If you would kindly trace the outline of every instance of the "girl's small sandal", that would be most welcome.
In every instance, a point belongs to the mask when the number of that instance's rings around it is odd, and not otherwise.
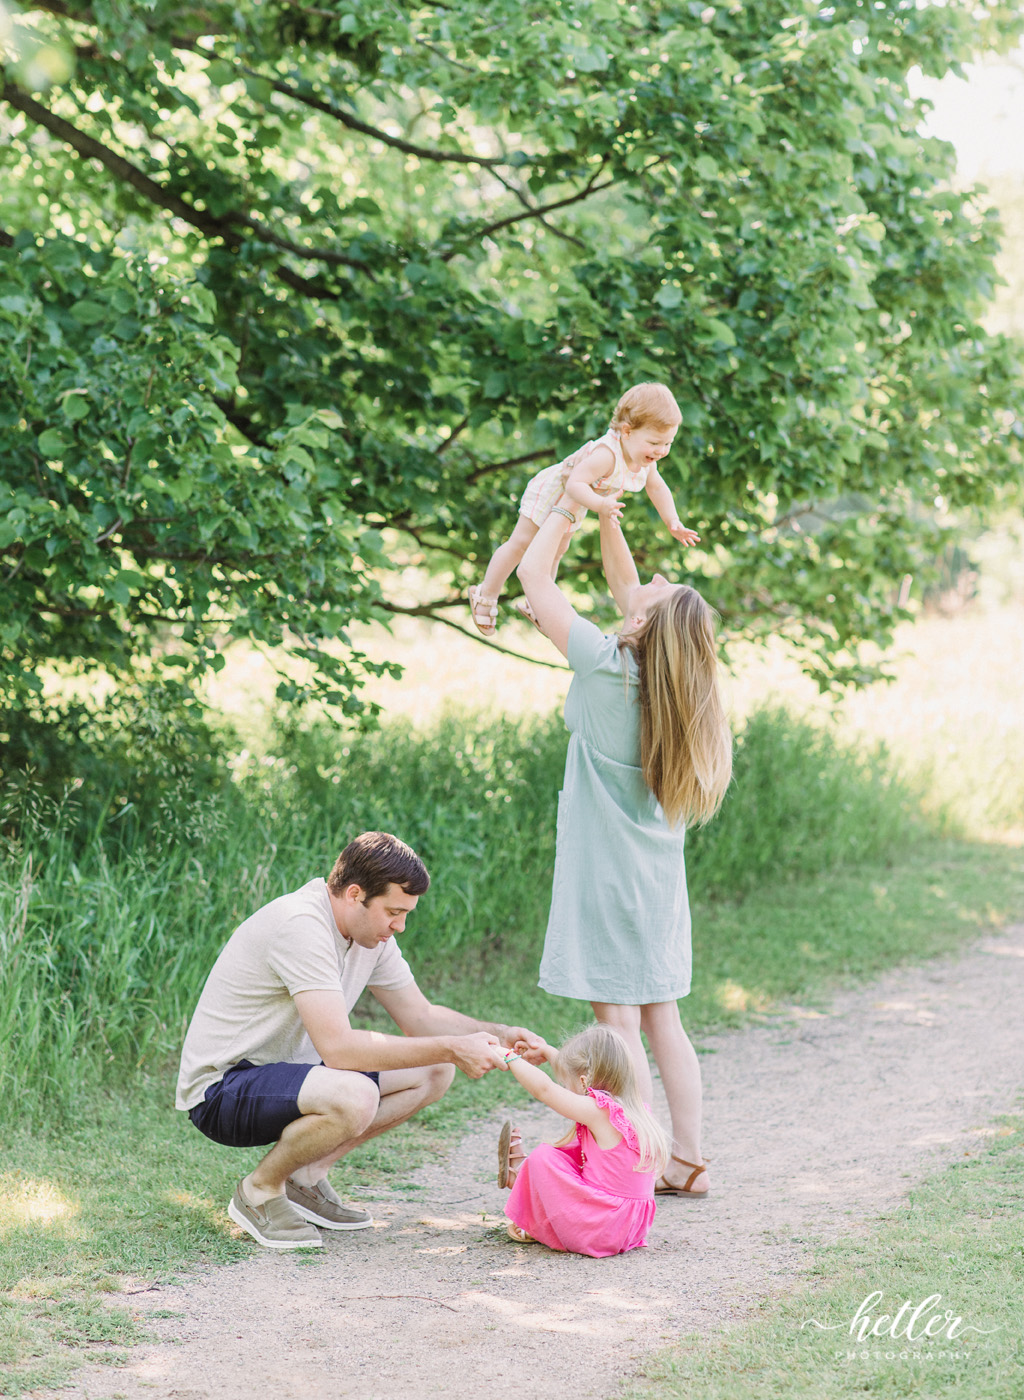
[[[520,614],[520,616],[533,625],[538,631],[542,630],[539,622],[528,600],[524,598],[520,598],[513,606],[514,610]]]
[[[497,1183],[501,1188],[505,1188],[509,1185],[510,1165],[510,1147],[512,1126],[510,1121],[506,1121],[503,1125],[499,1135],[498,1152],[498,1164]]]
[[[507,1230],[508,1237],[515,1242],[523,1244],[537,1242],[534,1238],[530,1236],[518,1226],[513,1223],[508,1223]]]
[[[705,1171],[707,1163],[696,1164],[684,1160],[672,1154],[670,1160],[694,1169],[682,1186],[669,1182],[664,1176],[660,1177],[654,1188],[654,1195],[659,1196],[682,1196],[695,1200],[702,1200],[707,1198],[709,1191],[697,1192],[690,1189],[695,1179]]]
[[[497,599],[484,599],[479,585],[474,585],[469,587],[467,595],[471,610],[472,620],[478,631],[485,636],[495,635],[498,606]]]

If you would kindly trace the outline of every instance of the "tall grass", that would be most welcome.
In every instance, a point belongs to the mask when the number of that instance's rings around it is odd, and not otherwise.
[[[111,787],[57,803],[24,784],[8,807],[0,867],[0,1122],[8,1113],[59,1114],[92,1088],[169,1070],[204,979],[229,932],[259,905],[329,869],[338,850],[360,829],[393,829],[422,853],[434,880],[404,939],[421,977],[442,989],[452,968],[478,970],[482,992],[489,976],[513,965],[527,977],[538,961],[552,883],[555,799],[564,766],[566,734],[559,718],[519,721],[449,715],[425,733],[398,722],[356,739],[328,727],[280,732],[275,753],[236,759],[230,783],[191,791],[185,782],[146,809],[144,774],[111,775]],[[811,726],[777,711],[755,714],[738,740],[735,783],[715,824],[689,838],[690,889],[701,894],[737,895],[779,880],[889,858],[914,835],[911,795],[890,776],[883,753],[860,756]],[[595,862],[615,855],[595,850]]]
[[[884,744],[861,749],[841,740],[836,733],[793,716],[780,706],[755,711],[735,739],[734,783],[718,820],[687,835],[687,869],[692,889],[731,896],[748,892],[761,884],[820,873],[829,869],[878,860],[910,839],[921,826],[916,792],[897,777]]]

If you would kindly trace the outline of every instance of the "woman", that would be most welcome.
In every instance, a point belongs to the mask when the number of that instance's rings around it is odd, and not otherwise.
[[[672,1157],[655,1193],[704,1197],[709,1181],[701,1153],[701,1080],[697,1057],[680,1021],[677,999],[690,989],[690,923],[684,861],[685,824],[706,822],[717,811],[731,777],[731,741],[718,690],[712,611],[695,590],[657,576],[642,586],[615,510],[601,520],[602,556],[607,582],[625,621],[618,636],[606,636],[577,614],[552,578],[552,568],[574,519],[571,499],[565,496],[536,534],[517,571],[537,625],[566,657],[575,673],[564,710],[571,737],[559,806],[553,895],[539,984],[549,993],[590,1001],[597,1019],[616,1028],[630,1044],[644,1098],[650,1103],[653,1083],[640,1032],[646,1036],[666,1093],[673,1131]]]

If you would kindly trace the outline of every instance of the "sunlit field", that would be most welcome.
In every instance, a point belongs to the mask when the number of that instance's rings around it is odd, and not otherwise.
[[[952,829],[977,838],[1024,841],[1024,547],[1007,533],[984,538],[975,550],[983,565],[991,555],[990,571],[982,573],[975,600],[952,611],[924,610],[916,621],[900,628],[886,662],[895,679],[835,698],[821,696],[785,647],[737,647],[730,651],[726,687],[737,727],[760,706],[779,706],[836,730],[841,738],[871,747],[884,742],[896,769],[919,791],[924,812],[945,818]],[[353,629],[354,640],[373,660],[399,660],[405,669],[401,679],[381,678],[367,690],[388,717],[404,717],[417,728],[430,727],[447,708],[489,715],[536,716],[549,714],[563,703],[571,676],[552,646],[502,608],[495,645],[473,639],[443,624],[399,618],[390,633],[382,627]],[[239,726],[243,735],[258,743],[273,694],[274,678],[270,664],[257,653],[236,651],[210,691],[215,704]],[[468,627],[468,613],[456,621]],[[537,659],[520,660],[506,652]]]

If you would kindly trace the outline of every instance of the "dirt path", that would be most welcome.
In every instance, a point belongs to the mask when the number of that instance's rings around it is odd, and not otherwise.
[[[1024,924],[981,942],[962,959],[894,973],[865,989],[838,997],[827,1015],[795,1012],[768,1025],[706,1040],[707,1151],[714,1160],[714,1194],[706,1203],[668,1200],[660,1206],[648,1249],[605,1261],[511,1245],[498,1232],[504,1194],[492,1183],[497,1123],[487,1122],[460,1143],[450,1162],[417,1173],[420,1190],[374,1202],[377,1228],[328,1240],[316,1263],[256,1250],[250,1260],[138,1298],[154,1311],[174,1309],[180,1317],[151,1321],[160,1342],[139,1349],[126,1370],[83,1372],[73,1393],[86,1398],[213,1400],[332,1400],[349,1395],[364,1400],[479,1400],[500,1379],[524,1400],[611,1396],[645,1356],[682,1332],[714,1328],[799,1278],[810,1238],[831,1238],[897,1203],[916,1179],[980,1145],[996,1114],[1015,1108],[1024,1085]],[[540,1109],[517,1115],[526,1139],[555,1134],[554,1116]]]

